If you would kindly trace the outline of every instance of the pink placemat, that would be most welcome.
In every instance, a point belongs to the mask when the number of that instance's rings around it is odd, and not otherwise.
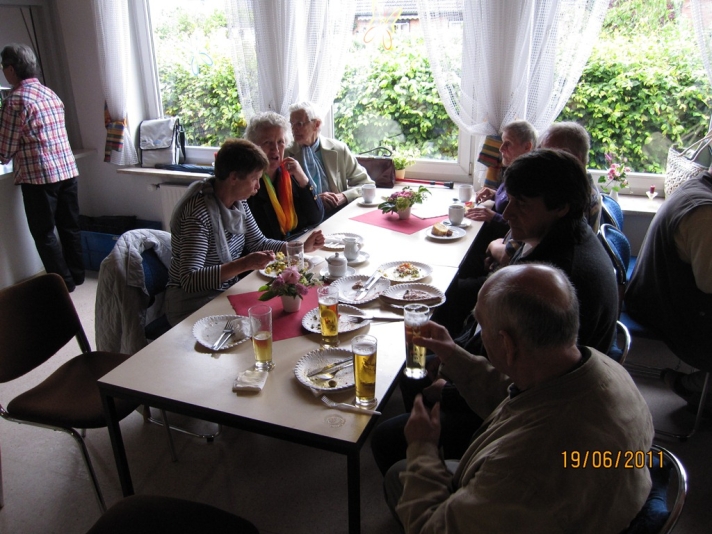
[[[412,234],[448,218],[441,216],[426,219],[422,219],[416,216],[412,216],[404,220],[399,219],[398,215],[390,213],[385,215],[379,210],[373,210],[366,213],[350,218],[353,220],[392,230],[406,234]]]
[[[316,289],[312,287],[301,303],[301,307],[299,311],[291,313],[284,312],[281,300],[279,296],[264,302],[258,301],[258,297],[263,293],[259,291],[234,295],[229,295],[228,299],[236,314],[244,316],[248,316],[248,309],[257,304],[266,304],[272,308],[273,333],[273,341],[277,341],[290,338],[297,337],[303,334],[302,327],[302,320],[305,314],[312,309],[318,306],[317,294]]]

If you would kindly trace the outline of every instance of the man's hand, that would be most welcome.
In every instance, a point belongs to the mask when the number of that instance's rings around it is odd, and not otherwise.
[[[324,192],[319,195],[325,207],[329,211],[334,211],[338,206],[344,205],[348,203],[346,196],[342,193]]]
[[[325,242],[325,239],[321,230],[315,230],[308,236],[304,243],[304,248],[305,252],[311,252],[318,249],[322,248]]]
[[[486,254],[485,267],[490,268],[495,265],[502,266],[508,265],[510,259],[506,250],[506,244],[503,239],[498,239],[491,242],[487,249]]]
[[[422,394],[426,401],[430,404],[434,404],[442,400],[442,392],[447,382],[444,378],[439,378],[433,382],[430,386],[424,388]]]
[[[413,407],[409,418],[405,426],[404,431],[405,437],[408,444],[419,441],[428,442],[438,446],[440,434],[440,404],[436,403],[430,413],[424,405],[422,395],[418,394],[415,399]]]
[[[441,362],[446,363],[452,354],[457,350],[457,346],[449,334],[446,328],[432,321],[430,321],[421,327],[420,335],[413,338],[414,344],[425,347],[435,354]]]

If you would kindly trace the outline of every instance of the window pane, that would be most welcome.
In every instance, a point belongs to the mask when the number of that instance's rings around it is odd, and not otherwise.
[[[155,52],[160,84],[161,96],[165,115],[179,117],[186,128],[187,144],[194,146],[219,146],[227,137],[241,137],[246,126],[239,101],[230,52],[231,48],[227,35],[227,27],[224,12],[224,0],[149,0]]]

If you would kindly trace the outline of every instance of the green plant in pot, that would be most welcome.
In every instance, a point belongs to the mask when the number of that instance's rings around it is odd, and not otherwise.
[[[406,168],[413,165],[420,154],[411,148],[402,148],[400,149],[394,149],[393,152],[392,157],[396,171],[396,178],[404,178],[404,173]]]

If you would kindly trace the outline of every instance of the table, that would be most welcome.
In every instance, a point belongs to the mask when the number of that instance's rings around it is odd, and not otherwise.
[[[232,348],[218,357],[195,341],[192,330],[196,321],[210,315],[234,314],[226,295],[253,292],[266,281],[259,273],[253,272],[98,381],[124,497],[134,494],[132,480],[115,408],[115,399],[120,398],[181,414],[345,455],[347,460],[349,532],[360,533],[360,450],[375,423],[375,417],[329,409],[294,377],[293,368],[304,354],[319,347],[320,335],[311,333],[273,343],[273,351],[276,367],[270,374],[263,390],[255,394],[235,394],[231,389],[234,378],[253,364],[253,350],[249,341]],[[323,233],[352,232],[365,237],[363,250],[369,252],[370,260],[357,267],[357,273],[370,274],[382,263],[389,261],[419,261],[434,266],[433,273],[423,281],[445,291],[481,225],[473,222],[464,237],[456,241],[440,242],[425,238],[430,228],[408,235],[355,221],[350,218],[367,210],[354,202],[320,225]],[[349,348],[352,337],[366,332],[376,336],[379,342],[376,389],[379,406],[386,405],[405,360],[402,323],[393,323],[376,323],[340,336],[341,347]],[[441,202],[445,208],[452,200],[452,190],[434,190],[432,202]],[[349,401],[353,392],[329,395],[337,400]],[[364,305],[364,309],[379,308],[378,300]],[[333,251],[316,251],[315,256],[328,257]],[[392,190],[381,190],[385,195]]]

